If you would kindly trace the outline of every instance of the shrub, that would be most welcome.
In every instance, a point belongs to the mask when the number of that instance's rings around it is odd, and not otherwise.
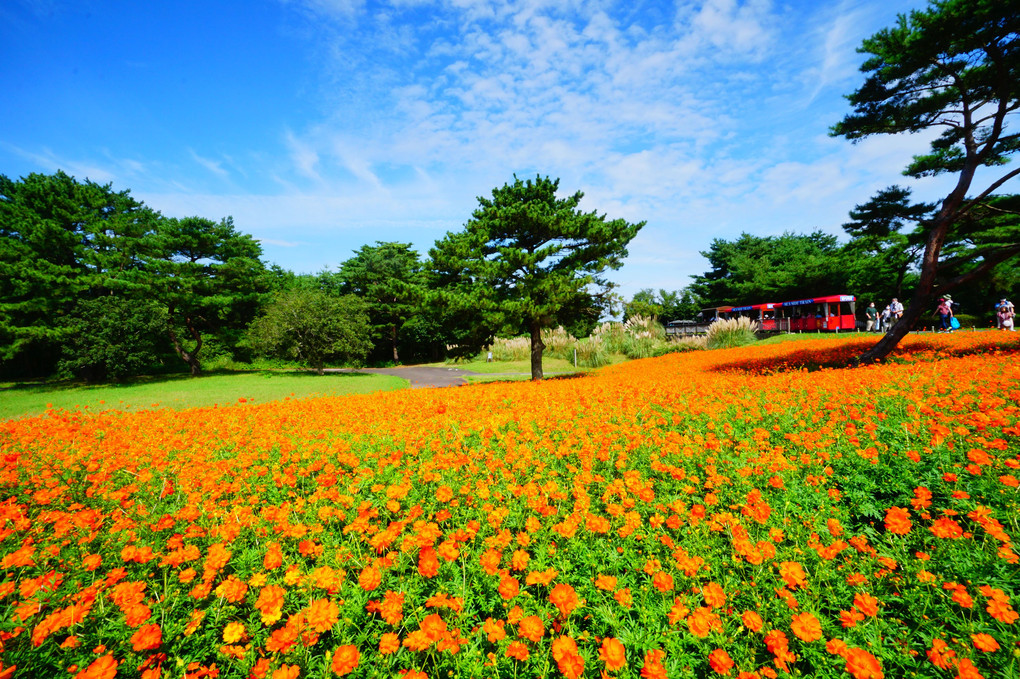
[[[756,334],[759,330],[759,324],[746,317],[740,317],[733,319],[726,319],[713,322],[709,328],[706,339],[706,347],[710,349],[728,348],[748,345],[756,342]]]

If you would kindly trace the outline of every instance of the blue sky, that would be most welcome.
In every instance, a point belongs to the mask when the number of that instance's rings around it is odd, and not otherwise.
[[[0,4],[0,75],[6,103],[0,107],[0,173],[12,178],[60,170],[124,189],[167,216],[233,217],[237,227],[262,241],[266,260],[300,273],[335,268],[362,245],[382,241],[410,242],[423,253],[448,231],[460,230],[481,197],[517,176],[558,176],[562,192],[584,191],[581,209],[646,223],[621,270],[611,275],[627,298],[642,287],[679,289],[709,266],[701,254],[715,238],[820,230],[839,234],[850,209],[890,183],[911,184],[918,199],[936,197],[941,185],[911,182],[899,174],[909,159],[926,145],[921,137],[874,138],[855,145],[828,136],[828,129],[851,110],[843,97],[862,83],[860,41],[925,3],[920,0],[854,0],[845,2],[733,0],[679,2],[415,0],[181,0],[177,2],[8,0]]]

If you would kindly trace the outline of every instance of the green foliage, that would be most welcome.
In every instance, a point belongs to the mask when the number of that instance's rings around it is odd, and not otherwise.
[[[923,246],[916,289],[900,325],[860,358],[867,363],[887,355],[927,309],[933,297],[985,276],[1003,262],[1014,261],[1020,251],[1017,211],[1003,212],[993,204],[1006,198],[994,193],[1020,173],[1020,169],[999,170],[1020,148],[1020,135],[1010,128],[1020,107],[1020,15],[1012,5],[995,0],[931,0],[927,9],[900,16],[896,24],[866,39],[858,51],[870,55],[860,69],[867,75],[863,85],[847,97],[855,111],[832,128],[831,134],[856,141],[875,135],[938,131],[926,154],[916,156],[903,174],[917,178],[948,174],[956,176],[955,185],[930,217],[922,220],[914,236]],[[975,180],[987,182],[970,196]]]
[[[707,334],[706,343],[707,349],[718,349],[738,347],[753,344],[756,340],[756,334],[759,329],[757,322],[745,317],[719,320],[711,324]]]
[[[623,305],[623,318],[625,322],[631,318],[637,316],[658,318],[662,324],[675,320],[694,318],[702,306],[701,301],[689,287],[674,291],[659,289],[657,292],[650,288],[646,288],[635,293],[631,301]]]
[[[354,256],[341,264],[339,272],[335,277],[339,292],[345,294],[354,294],[366,302],[370,320],[372,338],[376,343],[376,354],[398,362],[400,358],[399,348],[402,343],[404,325],[420,308],[419,301],[422,297],[423,273],[419,256],[409,243],[383,242],[377,241],[375,246],[362,246]],[[320,279],[332,280],[332,275],[321,275]]]
[[[200,353],[204,340],[203,333],[243,328],[255,317],[262,294],[279,275],[268,276],[261,260],[262,248],[252,236],[236,231],[231,217],[215,221],[200,217],[160,220],[151,241],[151,254],[148,264],[154,276],[152,282],[154,295],[167,308],[169,335],[177,354],[189,366],[192,376],[201,372]]]
[[[252,324],[249,335],[252,346],[263,355],[292,358],[312,367],[321,375],[326,361],[334,361],[346,365],[362,362],[372,346],[369,336],[369,319],[365,304],[355,296],[336,297],[317,290],[296,289],[279,293],[267,307],[263,315]]]
[[[710,261],[711,271],[695,277],[690,290],[701,299],[712,304],[754,303],[761,301],[781,301],[843,292],[846,285],[843,253],[835,237],[819,232],[808,235],[786,233],[780,236],[759,237],[744,233],[734,241],[714,239],[708,251],[700,253]]]
[[[592,299],[609,294],[609,284],[601,275],[608,269],[618,269],[627,253],[626,246],[645,223],[630,224],[621,219],[608,220],[594,212],[583,213],[576,209],[584,193],[578,192],[566,198],[556,198],[559,181],[541,177],[525,181],[514,177],[514,183],[493,190],[491,200],[479,196],[479,206],[461,233],[450,233],[429,252],[435,281],[441,286],[440,302],[467,320],[479,337],[527,332],[531,339],[533,379],[541,379],[542,329],[570,324],[592,309]]]
[[[108,295],[79,302],[66,322],[69,334],[62,347],[63,355],[58,367],[62,373],[78,376],[89,382],[101,382],[108,379],[119,380],[148,371],[170,349],[166,334],[166,309],[151,300],[132,300],[116,296]]]
[[[147,284],[142,259],[146,237],[151,233],[158,215],[131,197],[128,191],[114,192],[109,184],[103,186],[87,180],[83,184],[60,171],[53,175],[31,174],[16,182],[0,174],[0,363],[7,367],[16,362],[31,374],[44,374],[53,368],[52,359],[60,355],[60,345],[74,332],[67,322],[79,299],[114,294],[125,297],[144,297]]]

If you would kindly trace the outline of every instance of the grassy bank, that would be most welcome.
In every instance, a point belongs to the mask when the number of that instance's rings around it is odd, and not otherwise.
[[[305,371],[283,372],[228,372],[208,374],[195,378],[180,375],[142,378],[123,384],[94,385],[66,382],[8,384],[0,386],[0,420],[44,413],[47,409],[130,410],[161,408],[179,409],[235,403],[242,399],[261,403],[289,398],[302,398],[315,395],[336,395],[370,393],[404,388],[408,383],[401,378],[382,375],[338,373],[319,376]]]

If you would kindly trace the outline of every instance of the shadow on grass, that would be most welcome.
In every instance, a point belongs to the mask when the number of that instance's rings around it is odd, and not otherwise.
[[[713,366],[710,370],[718,372],[748,372],[764,374],[787,372],[843,369],[857,367],[856,359],[875,344],[870,341],[851,341],[837,346],[820,349],[804,349],[773,357],[750,357]],[[962,346],[948,345],[927,337],[915,339],[907,345],[901,344],[876,365],[916,363],[922,353],[927,358],[951,358],[986,353],[993,351],[1009,354],[1020,354],[1020,344],[1013,337],[1003,337],[999,334],[979,343]]]
[[[314,370],[296,369],[252,369],[248,370],[224,369],[214,369],[203,372],[196,378],[187,373],[149,375],[132,377],[122,381],[100,382],[87,382],[79,380],[51,380],[35,382],[19,382],[0,386],[0,392],[32,392],[42,394],[77,390],[110,389],[128,388],[144,385],[159,385],[197,381],[212,377],[227,377],[247,375],[261,375],[267,379],[278,377],[297,378],[340,378],[364,376],[370,374],[354,370],[347,372],[328,372],[324,375],[317,374]]]

